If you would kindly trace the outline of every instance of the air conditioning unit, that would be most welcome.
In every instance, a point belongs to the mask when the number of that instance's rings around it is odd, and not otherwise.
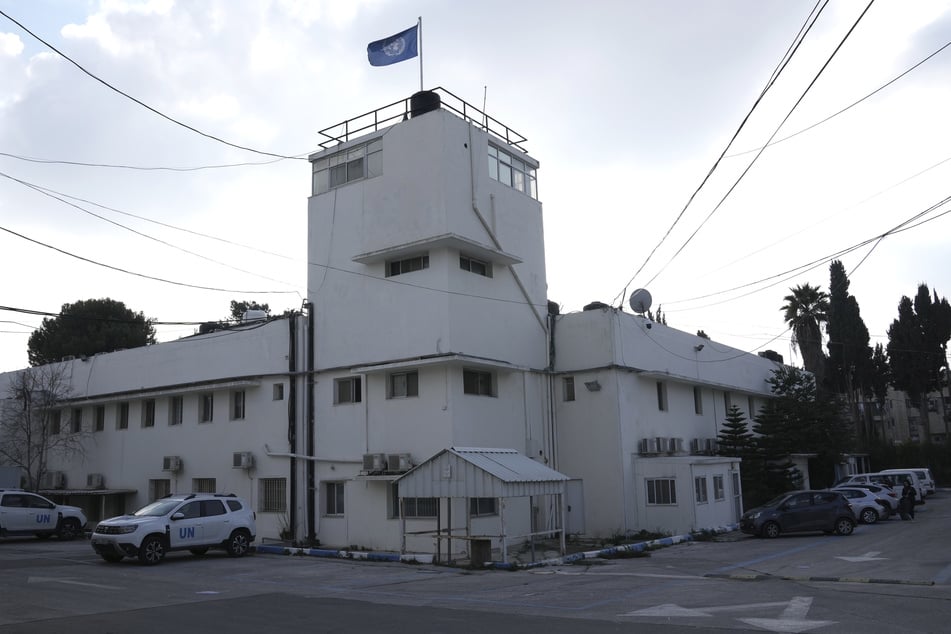
[[[387,457],[387,470],[391,472],[403,473],[412,468],[411,456],[407,453],[403,453],[401,454],[389,454]]]
[[[386,454],[382,453],[370,453],[363,455],[363,470],[367,472],[383,472],[386,468]]]
[[[641,454],[646,455],[654,454],[658,453],[658,444],[656,438],[646,438],[640,440],[640,445],[639,450]]]
[[[177,472],[181,471],[182,467],[182,459],[178,456],[163,456],[163,464],[162,471]]]
[[[704,439],[698,438],[693,438],[690,442],[690,453],[695,455],[700,454],[705,451],[705,444]]]
[[[712,454],[716,454],[718,449],[717,444],[717,438],[705,438],[705,449],[706,453]]]
[[[251,469],[254,465],[254,455],[250,452],[235,452],[233,455],[233,468],[240,469]]]
[[[669,444],[669,439],[665,437],[656,437],[657,449],[658,453],[667,453],[670,451]]]
[[[684,442],[682,438],[669,438],[669,451],[673,453],[684,453]]]
[[[100,489],[104,488],[104,481],[103,474],[99,473],[88,473],[87,476],[86,485],[87,489]]]
[[[40,482],[40,489],[61,489],[65,488],[66,481],[65,474],[59,471],[51,471],[44,474],[43,475]]]

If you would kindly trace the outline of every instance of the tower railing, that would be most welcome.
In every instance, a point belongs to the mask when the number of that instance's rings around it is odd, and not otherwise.
[[[351,138],[387,127],[410,118],[411,110],[411,96],[323,129],[318,132],[325,139],[318,144],[324,149],[349,141]],[[442,87],[437,87],[431,90],[440,96],[440,107],[453,113],[470,123],[492,134],[513,147],[527,153],[522,144],[527,141],[525,137]]]

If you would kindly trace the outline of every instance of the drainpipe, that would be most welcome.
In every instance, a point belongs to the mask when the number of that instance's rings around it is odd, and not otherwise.
[[[311,456],[315,455],[315,423],[314,394],[315,382],[314,378],[315,356],[315,323],[314,306],[312,302],[307,302],[305,306],[308,314],[307,329],[307,340],[306,365],[307,377],[306,384],[307,388],[306,399],[307,442],[306,453]],[[316,498],[315,462],[309,460],[306,465],[307,500],[308,516],[307,520],[308,530],[308,541],[316,544],[316,535],[315,518],[317,513]]]
[[[290,375],[288,401],[288,417],[287,440],[292,452],[296,453],[298,449],[297,444],[297,383],[299,379],[297,375],[297,347],[298,343],[297,326],[298,321],[296,317],[288,319],[289,331],[288,370]],[[292,458],[289,467],[290,497],[288,520],[288,527],[295,537],[297,536],[298,479],[296,475],[296,460]]]

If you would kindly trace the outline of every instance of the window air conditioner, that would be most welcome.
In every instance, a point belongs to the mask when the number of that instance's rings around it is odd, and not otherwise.
[[[389,454],[387,457],[387,470],[390,472],[402,473],[407,471],[412,467],[411,456],[407,453],[400,454]]]
[[[164,456],[163,459],[163,464],[162,471],[177,472],[182,469],[182,459],[178,456]]]
[[[104,486],[104,481],[103,474],[99,473],[87,473],[86,487],[89,489],[102,489]]]
[[[704,439],[698,438],[693,438],[690,442],[690,453],[695,455],[701,453],[705,450],[705,446]]]
[[[44,474],[41,479],[40,488],[45,489],[63,489],[65,486],[65,473],[58,471],[51,471]]]
[[[683,453],[684,442],[682,438],[670,438],[669,440],[670,446],[669,450],[673,453]]]
[[[646,438],[640,440],[640,453],[646,455],[654,454],[658,453],[658,444],[656,438]]]
[[[382,453],[369,453],[363,455],[363,470],[367,472],[381,472],[385,470],[386,466],[386,454]]]
[[[666,453],[670,451],[669,446],[669,439],[665,437],[657,437],[656,440],[658,453]]]
[[[710,454],[715,454],[717,451],[717,438],[705,438],[705,451]]]
[[[233,468],[240,469],[251,469],[254,465],[254,458],[252,452],[235,452],[233,455]]]

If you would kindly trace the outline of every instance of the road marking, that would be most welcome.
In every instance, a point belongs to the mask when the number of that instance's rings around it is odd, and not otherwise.
[[[833,621],[809,621],[805,620],[812,603],[812,597],[794,597],[778,619],[764,619],[760,618],[740,619],[739,620],[750,625],[775,632],[803,632],[820,627],[837,623]]]
[[[665,618],[678,617],[712,617],[715,613],[781,607],[785,608],[778,618],[742,618],[738,620],[754,627],[774,632],[789,632],[798,633],[837,623],[832,621],[805,620],[813,602],[813,597],[794,597],[789,601],[742,604],[696,608],[690,608],[672,604],[663,604],[619,615],[624,616],[661,617]]]
[[[583,576],[609,576],[632,577],[658,578],[669,579],[700,579],[705,578],[701,575],[684,575],[651,573],[637,573],[615,572],[587,572],[554,570],[550,571],[540,570],[538,571],[532,571],[531,574],[544,575]]]
[[[865,562],[879,560],[884,560],[888,558],[877,557],[881,551],[871,551],[859,556],[855,556],[851,557],[841,556],[835,558],[855,563],[858,562]]]
[[[112,586],[85,582],[81,582],[67,579],[42,577],[28,577],[28,583],[59,583],[64,584],[112,590],[122,590],[123,588]]]

